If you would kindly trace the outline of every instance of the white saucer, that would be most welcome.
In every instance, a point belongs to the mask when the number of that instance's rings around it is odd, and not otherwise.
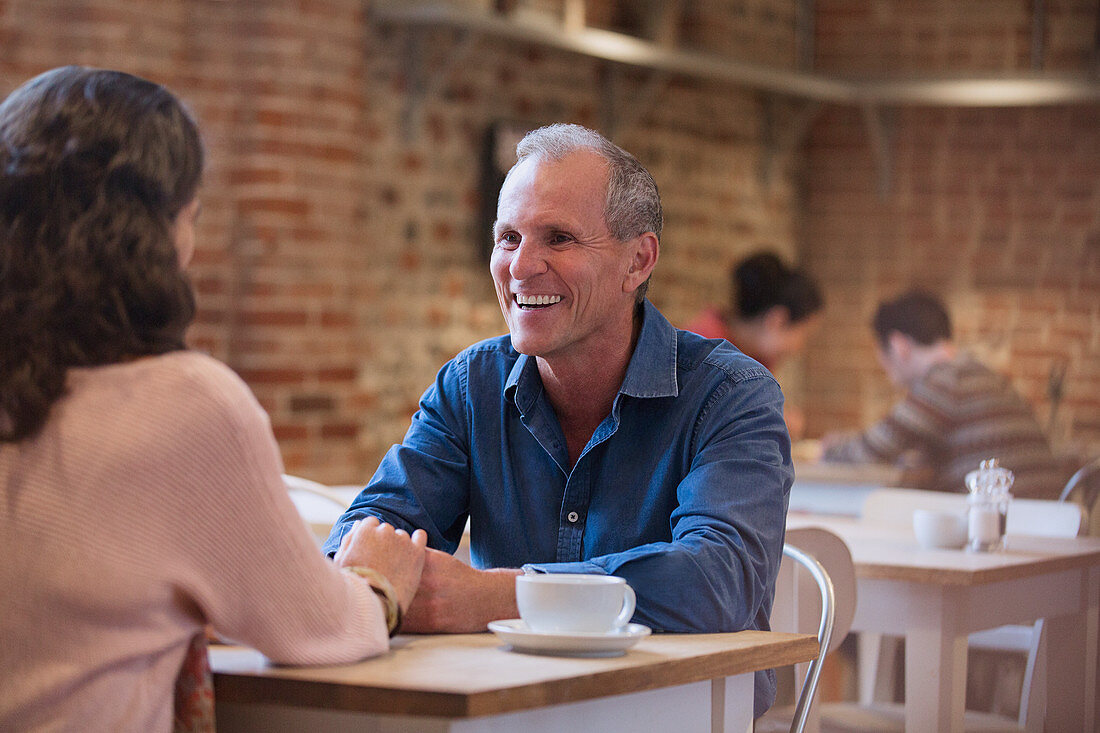
[[[604,633],[572,632],[565,633],[533,631],[521,618],[489,622],[488,628],[502,641],[508,644],[516,651],[551,655],[597,657],[622,655],[627,649],[651,633],[651,628],[640,624],[630,623],[618,631]]]

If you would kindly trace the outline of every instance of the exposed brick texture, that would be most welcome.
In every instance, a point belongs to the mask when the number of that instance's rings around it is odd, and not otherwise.
[[[883,197],[877,188],[878,164],[867,141],[865,121],[857,109],[829,108],[816,123],[807,145],[805,227],[800,237],[805,263],[829,284],[830,298],[826,326],[811,345],[805,379],[810,432],[857,426],[882,415],[896,396],[877,366],[868,323],[878,301],[915,285],[942,294],[953,312],[959,341],[1010,376],[1046,424],[1052,415],[1048,387],[1052,373],[1065,369],[1064,396],[1050,430],[1060,450],[1100,454],[1100,175],[1100,104],[1019,109],[948,109],[904,108],[895,113],[889,191]],[[820,19],[816,40],[819,68],[830,71],[991,73],[1024,72],[1032,66],[1029,3],[989,0],[980,3],[818,0]],[[1047,2],[1045,70],[1087,70],[1096,26],[1094,3]],[[858,35],[844,31],[855,23],[863,30]]]
[[[487,269],[488,232],[478,230],[480,148],[485,129],[493,120],[574,121],[610,131],[604,93],[609,70],[597,61],[530,45],[482,37],[460,58],[452,31],[428,31],[421,39],[416,56],[438,92],[416,108],[417,125],[405,126],[411,90],[425,82],[410,75],[407,63],[413,37],[403,29],[380,27],[362,0],[270,0],[262,3],[203,0],[0,0],[0,96],[39,71],[69,62],[120,68],[167,84],[197,112],[208,148],[199,248],[191,269],[201,308],[189,340],[237,369],[269,412],[288,470],[332,483],[365,482],[390,444],[401,439],[420,394],[443,362],[469,343],[505,331]],[[668,223],[652,297],[676,321],[688,320],[701,304],[725,297],[725,264],[762,244],[795,256],[796,194],[787,171],[761,185],[761,104],[755,93],[676,77],[661,86],[655,100],[623,118],[613,136],[651,167],[664,193]],[[724,3],[704,15],[690,13],[677,30],[681,41],[702,49],[789,66],[793,41],[788,0],[763,0],[749,4]],[[628,4],[591,2],[589,22],[607,27],[637,26]],[[631,71],[615,99],[629,102],[635,84],[647,81],[644,74]],[[737,43],[724,46],[722,27],[736,32]],[[551,13],[562,4],[552,1],[533,4]]]
[[[779,375],[785,389],[808,411],[812,433],[876,416],[893,394],[875,368],[865,321],[878,298],[914,281],[939,288],[957,311],[960,334],[1016,374],[1025,393],[1043,409],[1045,378],[1052,361],[1068,360],[1062,435],[1100,445],[1100,250],[1098,108],[955,111],[912,109],[897,114],[892,193],[883,201],[876,196],[876,168],[862,120],[853,109],[827,108],[814,126],[803,158],[787,160],[764,182],[765,98],[749,90],[679,77],[664,79],[649,105],[630,106],[650,75],[626,69],[612,103],[604,91],[616,75],[599,61],[512,41],[478,37],[462,55],[454,33],[440,29],[417,35],[377,23],[363,0],[220,2],[213,0],[0,0],[0,96],[40,71],[68,62],[120,68],[166,83],[197,112],[208,148],[199,248],[191,271],[201,306],[190,343],[226,361],[246,379],[271,417],[288,470],[330,483],[365,482],[388,446],[402,437],[418,398],[441,364],[466,344],[504,331],[487,269],[488,234],[478,226],[480,149],[485,129],[493,120],[574,121],[601,128],[651,168],[662,190],[668,220],[651,297],[675,323],[687,321],[702,305],[726,299],[726,264],[763,245],[805,260],[829,290],[828,324],[806,358]],[[1029,67],[1030,27],[1025,2],[923,3],[817,0],[817,67],[846,73],[1002,71]],[[791,69],[796,64],[795,0],[692,2],[672,34],[692,49]],[[1092,3],[1048,0],[1047,69],[1083,69],[1093,36]],[[645,33],[636,3],[590,0],[588,14],[593,25]],[[514,1],[534,12],[560,12],[558,0]],[[413,105],[425,85],[436,93]]]

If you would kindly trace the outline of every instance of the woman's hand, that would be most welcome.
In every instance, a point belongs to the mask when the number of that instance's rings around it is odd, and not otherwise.
[[[424,563],[427,534],[418,528],[411,536],[405,531],[382,522],[377,518],[372,516],[356,522],[344,536],[334,559],[338,567],[363,566],[371,568],[385,577],[393,586],[402,609],[407,610],[418,588]]]

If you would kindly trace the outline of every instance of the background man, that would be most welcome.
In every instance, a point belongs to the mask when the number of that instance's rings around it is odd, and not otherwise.
[[[555,125],[530,132],[517,146],[518,158],[499,194],[491,272],[510,335],[474,344],[445,365],[424,395],[403,442],[390,450],[372,479],[334,528],[325,549],[332,554],[352,520],[373,514],[398,527],[427,530],[430,547],[419,591],[406,617],[406,630],[433,632],[482,631],[490,620],[517,617],[514,576],[524,572],[610,573],[625,578],[637,593],[636,621],[664,631],[713,632],[766,627],[781,553],[787,498],[793,475],[779,387],[766,369],[728,345],[675,329],[643,296],[660,251],[661,209],[655,181],[636,159],[595,132],[573,125]],[[757,713],[762,713],[774,699],[774,676],[760,673],[757,682]],[[470,517],[472,568],[450,557]]]
[[[823,459],[841,462],[893,462],[904,456],[916,461],[917,474],[930,476],[923,488],[955,492],[966,492],[964,476],[978,467],[981,460],[993,457],[1015,474],[1013,495],[1056,499],[1065,477],[1030,407],[1011,386],[1010,381],[966,354],[958,353],[953,341],[950,319],[941,301],[926,293],[911,292],[880,305],[873,319],[880,363],[893,383],[908,390],[905,396],[886,417],[857,436],[826,436]]]

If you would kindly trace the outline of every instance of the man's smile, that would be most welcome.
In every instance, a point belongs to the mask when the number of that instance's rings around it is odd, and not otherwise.
[[[562,299],[560,295],[530,295],[516,294],[514,297],[516,304],[523,310],[544,308],[557,303]]]

